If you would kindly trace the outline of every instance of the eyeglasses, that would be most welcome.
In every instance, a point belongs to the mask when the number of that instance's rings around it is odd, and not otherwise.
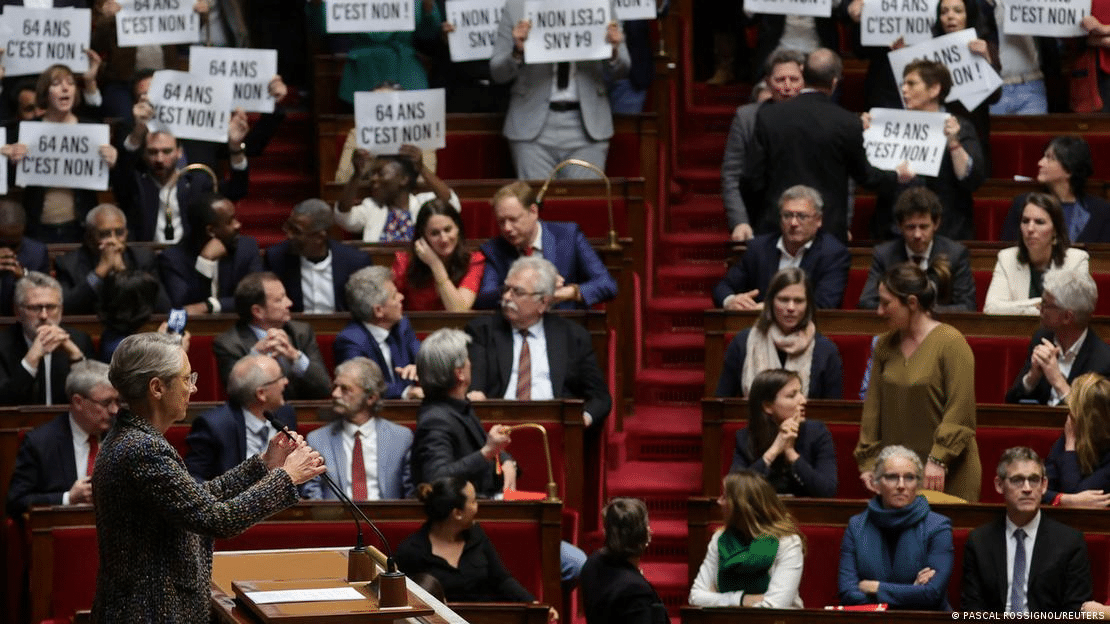
[[[56,312],[61,308],[60,304],[42,304],[34,305],[23,304],[20,307],[29,314],[41,314],[45,312],[52,314]]]
[[[191,394],[198,390],[196,383],[199,376],[198,372],[194,371],[188,376],[183,378],[188,384],[189,389]]]
[[[805,223],[816,217],[816,213],[808,213],[787,211],[781,213],[781,217],[784,222],[788,222],[796,220],[800,223]]]
[[[123,239],[127,233],[127,228],[114,228],[112,229],[99,229],[95,231],[95,233],[98,239],[103,240],[113,237]]]
[[[512,297],[517,298],[528,296],[542,295],[545,293],[533,291],[533,292],[526,291],[522,288],[518,286],[506,286],[501,287],[501,295],[510,294]]]
[[[1041,475],[1031,475],[1027,476],[1017,475],[1006,478],[1006,481],[1012,486],[1016,488],[1023,487],[1027,482],[1029,486],[1034,488],[1039,486],[1045,478]]]
[[[889,486],[896,486],[900,481],[904,482],[907,486],[912,486],[918,482],[918,475],[912,473],[900,475],[891,473],[881,475],[880,479]]]

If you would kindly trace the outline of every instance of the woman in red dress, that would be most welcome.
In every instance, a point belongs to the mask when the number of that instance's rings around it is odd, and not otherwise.
[[[469,251],[466,246],[463,222],[459,212],[448,203],[439,199],[433,199],[422,206],[417,215],[411,252],[397,252],[392,269],[395,286],[404,295],[406,310],[445,310],[454,312],[470,310],[478,292],[485,265],[485,257],[479,250]]]

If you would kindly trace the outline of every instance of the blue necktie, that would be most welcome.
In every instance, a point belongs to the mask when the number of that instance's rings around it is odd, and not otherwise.
[[[1026,554],[1024,540],[1026,534],[1023,529],[1019,528],[1014,531],[1013,536],[1016,541],[1010,596],[1010,612],[1024,612],[1026,595],[1024,579],[1026,571]]]

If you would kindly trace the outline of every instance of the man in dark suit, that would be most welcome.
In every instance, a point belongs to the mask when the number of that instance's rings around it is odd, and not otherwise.
[[[888,269],[911,260],[924,270],[934,282],[947,284],[938,293],[936,311],[976,311],[975,285],[970,266],[969,251],[964,245],[938,234],[943,208],[935,193],[924,187],[912,187],[901,194],[895,204],[893,213],[904,238],[881,243],[874,248],[872,265],[858,304],[858,309],[876,309],[878,305],[878,285]],[[945,280],[938,279],[938,267],[948,274]]]
[[[228,401],[223,405],[207,411],[196,418],[186,439],[189,450],[184,459],[190,474],[200,482],[211,480],[243,462],[248,457],[265,452],[270,439],[278,433],[265,417],[264,412],[271,412],[276,420],[292,431],[296,431],[296,414],[293,408],[285,404],[283,393],[289,381],[275,359],[266,355],[247,355],[235,363],[228,380]]]
[[[137,270],[150,274],[158,284],[157,295],[153,306],[155,312],[167,312],[170,308],[169,300],[158,278],[155,256],[150,249],[127,246],[128,233],[126,216],[118,207],[110,204],[100,204],[87,214],[85,242],[81,247],[65,254],[56,260],[56,275],[63,288],[66,311],[71,314],[95,314],[100,303],[100,295],[104,280],[110,275],[128,270]]]
[[[597,429],[611,410],[612,400],[596,359],[589,334],[582,326],[548,311],[558,275],[549,261],[539,258],[520,258],[514,262],[505,280],[500,314],[476,317],[465,328],[470,337],[469,356],[472,367],[472,389],[484,397],[523,400],[546,400],[560,398],[584,399],[584,423]]]
[[[843,298],[851,259],[849,250],[833,236],[823,229],[823,197],[814,189],[800,184],[785,190],[780,196],[777,211],[781,224],[781,234],[762,234],[749,241],[746,251],[739,261],[731,267],[725,277],[713,288],[714,305],[730,310],[748,310],[761,308],[770,280],[780,269],[795,266],[805,271],[814,288],[814,308],[838,308]]]
[[[1090,327],[1090,320],[1098,298],[1097,285],[1086,270],[1050,269],[1044,275],[1042,283],[1042,302],[1040,307],[1041,327],[1033,336],[1026,361],[1005,398],[1008,403],[1029,402],[1056,406],[1069,394],[1071,381],[1081,374],[1093,372],[1110,377],[1110,348]]]
[[[265,253],[265,268],[279,276],[293,304],[293,311],[311,313],[341,312],[348,310],[344,297],[344,286],[354,272],[371,264],[370,256],[362,251],[329,238],[328,233],[334,222],[332,209],[321,199],[310,199],[297,204],[283,228],[289,240],[268,248]]]
[[[108,379],[108,365],[88,360],[73,367],[65,382],[65,392],[69,397],[70,410],[33,430],[25,436],[17,457],[8,492],[7,509],[9,516],[19,516],[33,505],[70,505],[92,503],[91,476],[101,437],[108,431],[119,408],[119,395]]]
[[[795,98],[759,109],[747,174],[753,188],[762,192],[765,199],[762,224],[757,226],[757,232],[773,232],[778,214],[773,204],[784,190],[796,184],[803,184],[817,189],[825,204],[825,229],[841,241],[846,241],[849,229],[848,178],[870,188],[894,173],[883,173],[869,164],[863,144],[861,119],[832,101],[830,97],[842,77],[842,62],[836,52],[821,47],[808,55],[803,72],[805,87]]]
[[[539,220],[535,193],[526,182],[519,181],[503,187],[496,192],[492,200],[495,215],[501,235],[491,239],[482,245],[481,249],[486,258],[486,266],[475,308],[493,308],[499,305],[500,290],[512,262],[521,256],[537,256],[548,260],[553,264],[561,279],[550,304],[557,308],[585,308],[615,298],[617,289],[616,284],[603,263],[576,224],[568,222],[552,222]]]
[[[249,130],[246,114],[239,110],[230,117],[228,134],[229,178],[214,186],[215,180],[203,171],[182,172],[183,150],[180,140],[167,131],[148,132],[147,123],[153,116],[153,108],[144,100],[135,105],[136,123],[124,142],[119,157],[121,161],[114,169],[113,188],[121,207],[127,215],[132,238],[137,241],[175,243],[190,234],[190,219],[182,213],[203,193],[218,192],[235,202],[248,194],[249,172],[244,140]],[[171,183],[175,187],[172,193],[166,190]]]
[[[336,366],[331,409],[338,417],[335,421],[310,433],[307,437],[307,443],[320,453],[333,480],[353,500],[399,499],[411,497],[414,487],[410,476],[413,433],[407,428],[380,416],[381,402],[386,385],[381,369],[369,358],[357,357]],[[335,493],[318,478],[304,484],[302,492],[309,499],[336,500]],[[377,457],[370,470],[366,460],[370,457]]]
[[[55,279],[43,273],[29,272],[15,285],[15,309],[18,322],[0,333],[0,405],[62,404],[67,402],[64,385],[72,364],[85,360],[87,354],[94,354],[92,339],[82,331],[61,326],[60,322],[63,314],[61,286]]]
[[[237,286],[234,295],[235,307],[240,319],[235,325],[216,337],[213,342],[213,349],[219,369],[220,378],[227,388],[233,366],[241,358],[249,354],[262,354],[274,358],[290,381],[285,392],[286,399],[325,399],[330,393],[330,380],[312,327],[307,323],[292,320],[289,310],[291,303],[280,280],[272,273],[262,272],[247,275]]]
[[[1087,547],[1082,533],[1040,512],[1041,499],[1047,486],[1043,462],[1033,450],[1026,447],[1015,447],[1004,452],[998,466],[995,488],[1005,499],[1006,513],[995,520],[973,530],[969,535],[964,550],[961,608],[968,611],[1014,612],[1076,612],[1092,596],[1092,582]]]
[[[158,258],[158,263],[161,279],[174,308],[183,308],[190,314],[217,313],[234,308],[234,289],[246,274],[262,271],[262,261],[255,238],[238,234],[241,226],[236,217],[235,206],[230,200],[213,193],[205,193],[189,206],[186,217],[191,224],[190,233],[177,244],[162,251]]]
[[[4,198],[0,200],[0,314],[13,315],[13,307],[15,284],[27,271],[36,271],[49,274],[50,264],[46,245],[25,236],[26,222],[26,214],[22,206],[13,200]]]
[[[345,290],[353,321],[338,333],[334,342],[334,361],[338,364],[356,357],[366,357],[373,361],[386,376],[387,386],[384,392],[384,399],[419,399],[423,397],[421,387],[415,384],[417,378],[415,361],[420,344],[408,319],[404,317],[403,303],[404,297],[395,287],[390,269],[372,265],[355,272],[347,282]]]

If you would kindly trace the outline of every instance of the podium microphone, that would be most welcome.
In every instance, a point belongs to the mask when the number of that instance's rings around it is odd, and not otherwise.
[[[351,513],[356,525],[357,534],[356,546],[349,551],[348,564],[348,581],[372,581],[374,570],[373,563],[365,546],[362,528],[359,521],[360,517],[376,534],[386,550],[386,571],[379,575],[379,607],[392,607],[407,606],[407,593],[404,574],[398,571],[389,542],[381,531],[343,491],[325,471],[321,476],[332,491]],[[277,420],[270,411],[264,411],[263,415],[272,426],[291,440],[295,440],[288,428]]]

